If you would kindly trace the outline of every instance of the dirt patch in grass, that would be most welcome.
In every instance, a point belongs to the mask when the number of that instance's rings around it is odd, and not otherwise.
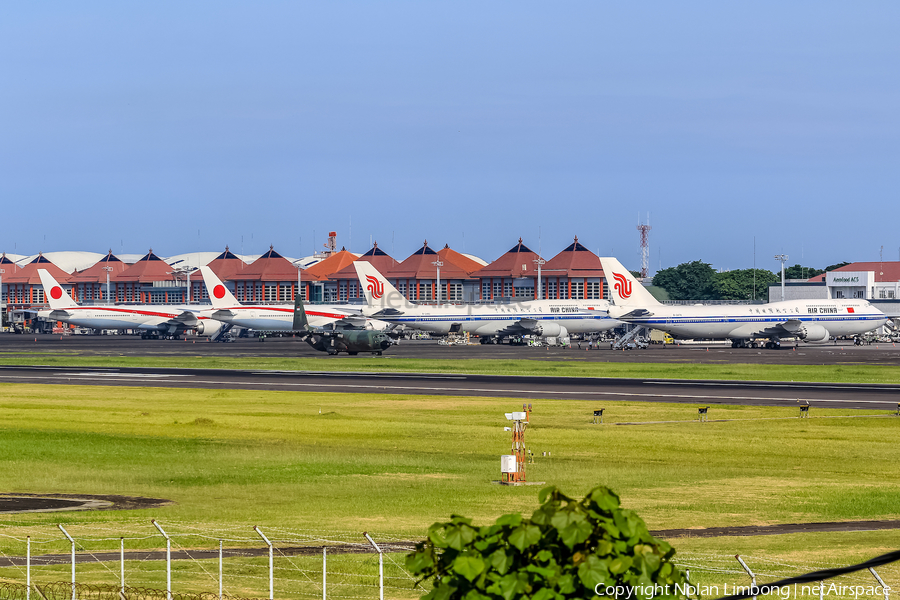
[[[93,510],[135,510],[153,508],[174,504],[172,500],[116,495],[56,494],[9,494],[0,494],[0,513],[45,512]]]

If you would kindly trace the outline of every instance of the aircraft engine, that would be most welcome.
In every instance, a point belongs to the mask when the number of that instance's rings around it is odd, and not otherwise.
[[[827,342],[830,337],[828,330],[823,326],[816,324],[804,324],[798,333],[799,337],[808,343],[820,343]]]
[[[225,323],[212,319],[205,319],[199,321],[195,329],[196,333],[201,336],[212,337],[219,333]]]
[[[568,333],[566,328],[555,322],[541,322],[534,327],[534,332],[538,335],[544,337],[566,337]]]

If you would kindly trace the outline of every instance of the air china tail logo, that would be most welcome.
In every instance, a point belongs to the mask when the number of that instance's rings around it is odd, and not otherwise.
[[[382,282],[375,277],[370,275],[366,275],[367,284],[366,289],[372,293],[373,298],[380,299],[384,294],[384,287]]]
[[[614,288],[617,292],[620,298],[626,299],[630,297],[632,293],[632,286],[631,282],[627,280],[625,276],[614,272],[613,276],[615,280]]]

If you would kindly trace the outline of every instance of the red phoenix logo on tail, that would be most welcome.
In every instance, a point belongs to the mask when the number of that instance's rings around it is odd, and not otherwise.
[[[379,299],[383,296],[384,292],[384,287],[382,282],[375,277],[370,275],[366,275],[367,284],[366,289],[371,292],[374,299]]]
[[[629,298],[632,293],[632,285],[630,281],[626,279],[626,277],[618,273],[614,273],[613,276],[615,280],[614,288],[617,292],[620,298],[625,299]]]

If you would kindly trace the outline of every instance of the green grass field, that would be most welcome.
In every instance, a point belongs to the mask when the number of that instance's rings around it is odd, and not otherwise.
[[[2,492],[114,494],[168,498],[176,504],[151,510],[16,514],[0,517],[0,555],[22,555],[25,535],[31,535],[41,553],[68,550],[56,523],[62,523],[91,550],[117,549],[119,536],[127,536],[129,548],[160,548],[162,542],[148,520],[157,518],[184,547],[212,547],[220,537],[259,547],[251,526],[259,525],[285,544],[325,539],[360,542],[366,529],[382,540],[420,539],[429,524],[458,512],[484,523],[504,513],[533,511],[539,487],[501,487],[490,482],[499,478],[499,456],[510,448],[503,414],[522,404],[514,400],[466,398],[0,384],[0,477]],[[696,408],[689,405],[605,401],[606,424],[590,425],[591,411],[601,404],[580,401],[536,400],[526,441],[537,457],[528,479],[556,485],[575,497],[600,484],[620,492],[625,506],[637,510],[652,529],[889,518],[900,518],[899,418],[883,412],[815,408],[811,419],[799,420],[795,408],[714,406],[709,423],[696,423]],[[708,562],[739,553],[800,566],[815,562],[842,564],[900,547],[896,531],[713,539],[676,539],[673,543],[685,557]],[[248,581],[234,579],[233,588],[249,595],[264,595],[264,559],[244,559]],[[295,577],[297,589],[320,568],[315,558],[280,559],[279,568]],[[214,590],[203,567],[182,566],[181,577],[206,590]],[[347,572],[371,572],[373,557],[345,557]],[[160,566],[148,564],[139,577],[148,584],[160,584]],[[114,567],[82,567],[85,574],[108,579]],[[44,567],[42,577],[67,579],[67,567]],[[392,567],[401,588],[410,582],[399,568]],[[14,580],[22,574],[6,567],[0,576]],[[415,597],[408,589],[397,597]]]
[[[528,359],[506,360],[462,359],[454,357],[450,360],[418,359],[364,356],[350,357],[343,356],[338,360],[327,358],[253,357],[252,369],[323,371],[410,372],[585,377],[623,377],[677,379],[708,379],[853,383],[897,383],[900,379],[900,367],[856,364],[800,365],[733,364],[586,362],[571,360],[540,360]],[[66,353],[38,352],[34,353],[0,352],[0,364],[11,365],[126,367],[245,369],[248,364],[245,358],[176,355],[172,356],[77,356]]]

